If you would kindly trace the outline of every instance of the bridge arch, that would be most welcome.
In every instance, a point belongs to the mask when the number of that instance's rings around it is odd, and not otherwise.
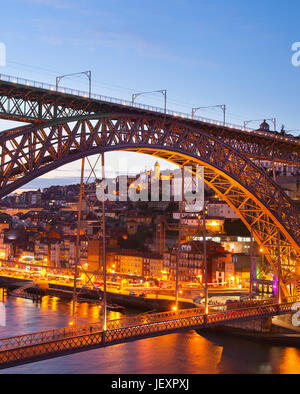
[[[275,273],[278,273],[278,256],[280,250],[282,289],[286,299],[300,292],[299,284],[300,272],[300,216],[294,204],[278,185],[269,178],[263,169],[258,167],[238,151],[223,142],[221,137],[213,137],[205,133],[200,126],[196,128],[182,124],[179,120],[171,120],[164,117],[154,119],[150,116],[126,114],[122,113],[80,116],[76,118],[62,119],[50,123],[8,130],[0,134],[0,197],[7,195],[28,182],[61,166],[85,157],[103,152],[122,150],[146,154],[165,159],[180,166],[197,164],[205,166],[205,182],[236,211],[262,248]]]

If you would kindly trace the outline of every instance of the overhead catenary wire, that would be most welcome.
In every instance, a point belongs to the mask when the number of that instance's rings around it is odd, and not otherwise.
[[[67,70],[56,70],[48,68],[23,63],[7,59],[7,63],[13,66],[12,68],[22,69],[37,70],[41,72],[41,74],[47,75],[56,76],[60,74],[64,74]],[[111,84],[106,82],[97,80],[93,78],[93,86],[97,86],[111,91],[111,90],[124,93],[125,92],[132,93],[136,91],[136,88],[130,88],[115,84]],[[177,106],[191,110],[191,108],[196,107],[200,103],[192,103],[175,99],[168,97],[168,102]],[[219,116],[216,108],[208,108],[201,111],[200,116],[211,118],[215,114]],[[235,114],[227,110],[227,115],[237,123],[242,123],[248,116],[243,116]],[[75,81],[79,84],[84,85],[87,83],[83,79],[78,76],[74,75],[75,76],[66,78],[71,81]],[[154,93],[149,95],[148,99],[152,100],[156,102],[161,102],[161,98],[156,94]],[[127,97],[123,97],[124,99],[128,99]]]

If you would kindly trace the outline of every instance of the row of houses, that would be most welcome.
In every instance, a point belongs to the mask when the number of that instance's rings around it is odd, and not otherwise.
[[[171,250],[160,255],[158,254],[137,252],[133,250],[108,251],[108,271],[135,276],[140,276],[149,279],[154,279],[173,282],[176,280],[177,260],[178,262],[178,276],[179,282],[198,282],[203,283],[205,279],[204,246],[203,242],[196,241],[186,245],[181,245],[179,252],[175,249]],[[250,256],[244,253],[234,254],[228,252],[218,243],[209,240],[206,244],[206,254],[208,270],[208,282],[214,284],[222,284],[239,285],[248,286],[250,279]]]

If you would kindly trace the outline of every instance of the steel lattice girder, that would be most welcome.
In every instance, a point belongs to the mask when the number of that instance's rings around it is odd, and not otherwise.
[[[0,80],[0,118],[19,121],[22,122],[37,123],[48,122],[56,119],[89,114],[93,113],[92,106],[92,102],[79,97],[73,96],[66,97],[66,95],[57,93],[53,91],[33,88],[6,82]]]
[[[0,153],[1,157],[0,174],[0,197],[7,195],[21,186],[38,177],[63,165],[87,156],[113,150],[126,150],[148,154],[165,159],[182,166],[199,164],[205,166],[205,182],[235,210],[254,235],[257,241],[265,249],[265,253],[276,274],[278,253],[278,236],[281,255],[283,289],[286,297],[293,295],[299,279],[300,253],[300,220],[299,213],[291,200],[275,182],[271,180],[263,169],[258,167],[242,154],[218,138],[213,137],[200,130],[196,130],[177,121],[159,120],[148,116],[118,115],[95,116],[66,122],[61,121],[55,124],[32,126],[2,133],[0,137]]]
[[[0,80],[0,119],[7,119],[30,123],[34,123],[41,124],[47,122],[74,117],[107,113],[121,113],[125,115],[129,113],[139,117],[151,117],[153,121],[161,122],[166,120],[170,122],[178,120],[175,116],[162,114],[137,108],[130,108],[125,105],[117,104],[63,93],[40,88],[17,84]],[[270,132],[268,137],[258,132],[248,132],[235,128],[189,119],[180,119],[184,125],[203,130],[206,133],[226,143],[235,149],[251,158],[259,160],[267,160],[300,166],[300,140],[287,138],[276,138],[277,136]]]

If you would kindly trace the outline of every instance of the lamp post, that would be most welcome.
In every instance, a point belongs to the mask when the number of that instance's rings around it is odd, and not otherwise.
[[[278,244],[277,245],[278,249],[277,250],[277,255],[278,273],[278,304],[282,303],[281,302],[281,257],[280,240],[280,232],[278,229],[277,240]]]
[[[274,275],[277,275],[278,283],[277,296],[277,300],[278,304],[280,304],[282,299],[281,288],[282,269],[281,258],[281,241],[280,232],[281,231],[277,230],[277,245],[276,252],[275,250],[273,255],[272,253],[272,258],[277,259],[277,271],[273,272]],[[265,260],[265,256],[271,256],[267,254],[266,255],[264,247],[260,247],[259,251],[261,254],[261,259],[262,269]],[[273,286],[273,290],[277,289]]]
[[[251,228],[251,237],[250,256],[250,262],[251,260],[250,267],[250,300],[254,299],[253,298],[253,284],[255,278],[256,280],[256,261],[255,257],[254,256],[254,245],[253,232],[253,228]]]
[[[77,291],[77,283],[78,271],[78,267],[80,263],[80,236],[82,217],[82,204],[84,188],[83,184],[84,182],[84,175],[85,161],[83,157],[81,167],[81,176],[80,193],[80,197],[78,215],[78,223],[77,227],[76,244],[76,250],[75,248],[76,253],[75,264],[74,275],[73,292],[72,313],[72,322],[75,326],[76,322],[76,313]]]
[[[193,108],[192,111],[192,119],[194,119],[194,116],[196,112],[203,109],[214,108],[221,108],[223,112],[223,123],[225,126],[226,120],[226,109],[227,109],[225,104],[221,104],[223,105],[218,105],[202,107]]]
[[[69,74],[68,74],[56,77],[56,91],[58,91],[59,84],[62,79],[64,78],[73,76],[78,75],[84,75],[88,78],[89,82],[89,98],[91,98],[91,92],[92,76],[91,71],[86,71],[77,73]]]
[[[161,93],[164,97],[164,111],[166,114],[167,110],[167,90],[154,90],[156,91],[143,92],[132,94],[132,105],[133,107],[136,99],[136,98],[142,95],[150,94],[155,93]]]
[[[204,256],[205,276],[205,314],[208,314],[208,273],[207,254],[206,234],[206,212],[207,206],[205,201],[204,199],[203,212],[203,248]]]
[[[183,166],[181,170],[182,172],[182,185],[180,207],[179,229],[178,236],[178,246],[177,250],[176,267],[176,285],[175,302],[176,310],[178,310],[178,301],[179,295],[178,297],[179,289],[179,264],[181,247],[182,229],[183,208],[184,198],[185,198],[184,189],[184,178],[184,168]]]
[[[104,325],[103,330],[106,331],[107,327],[107,277],[106,256],[106,231],[105,214],[105,210],[104,189],[105,172],[104,161],[104,153],[101,154],[102,162],[102,183],[103,187],[102,200],[102,223],[103,229],[102,227],[103,235],[102,233],[103,249],[103,275],[104,283],[103,294],[104,316]]]

